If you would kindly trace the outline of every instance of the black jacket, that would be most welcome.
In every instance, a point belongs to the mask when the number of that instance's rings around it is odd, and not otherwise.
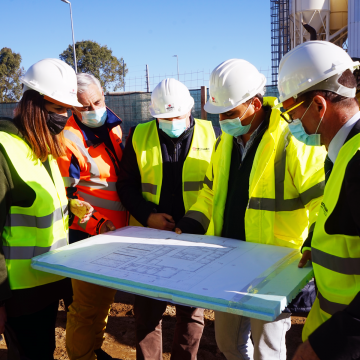
[[[192,139],[195,122],[191,115],[190,122],[190,128],[183,133],[179,138],[171,138],[167,135],[157,126],[163,162],[163,177],[159,204],[157,205],[144,199],[142,195],[141,186],[141,177],[135,153],[132,142],[132,139],[135,127],[131,128],[127,139],[120,166],[120,170],[119,179],[117,185],[117,190],[122,203],[134,218],[144,226],[147,226],[147,220],[150,214],[154,212],[161,213],[166,213],[172,216],[175,222],[181,219],[184,215],[185,211],[182,193],[182,173],[183,165],[189,151]],[[214,128],[217,137],[220,133],[220,129]]]
[[[16,290],[10,290],[4,254],[2,246],[2,241],[0,241],[0,302],[6,301],[6,310],[8,316],[15,316],[32,313],[38,311],[53,302],[61,298],[66,297],[72,294],[70,279],[61,280],[56,282],[32,288]],[[2,233],[10,206],[17,206],[28,207],[32,205],[35,199],[35,193],[20,177],[9,159],[4,147],[0,144],[0,234]],[[0,130],[9,133],[14,134],[23,139],[22,135],[17,128],[12,119],[8,118],[0,118]],[[49,171],[50,167],[44,163],[46,169]]]
[[[343,360],[360,359],[360,293],[358,293],[351,303],[342,311],[336,313],[309,336],[309,342],[318,356],[322,360]],[[347,166],[338,201],[332,213],[325,224],[326,231],[330,234],[344,234],[359,237],[358,241],[360,241],[360,151],[358,151],[350,161]],[[347,141],[356,135],[360,133],[360,119],[352,129],[346,140]]]

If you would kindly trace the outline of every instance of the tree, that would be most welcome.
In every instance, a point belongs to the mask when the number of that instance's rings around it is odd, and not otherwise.
[[[20,77],[24,74],[24,68],[20,66],[22,58],[20,54],[12,52],[10,48],[3,47],[0,51],[0,102],[14,102],[18,101],[21,97],[22,93],[22,89],[20,81]]]
[[[89,73],[93,75],[99,79],[103,88],[107,91],[115,91],[118,89],[123,87],[123,58],[117,58],[112,55],[112,50],[106,46],[102,46],[94,41],[87,40],[75,43],[75,47],[77,62],[77,66],[78,72]],[[73,52],[73,48],[70,44],[67,49],[59,55],[59,58],[74,68]],[[128,71],[125,63],[125,76]]]

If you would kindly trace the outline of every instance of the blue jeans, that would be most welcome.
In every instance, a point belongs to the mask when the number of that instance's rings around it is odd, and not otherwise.
[[[227,360],[286,360],[286,351],[285,338],[286,332],[291,328],[291,313],[281,313],[278,318],[271,322],[256,319],[228,313],[215,311],[215,334],[217,344],[220,350],[225,356]],[[254,345],[249,337],[251,332]]]

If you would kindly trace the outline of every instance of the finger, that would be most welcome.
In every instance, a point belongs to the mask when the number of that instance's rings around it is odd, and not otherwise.
[[[298,266],[299,268],[303,268],[306,264],[311,258],[311,252],[309,251],[305,251],[300,260]]]
[[[165,213],[161,214],[164,216],[162,217],[165,217],[169,222],[174,223],[174,221],[171,215],[169,215]]]
[[[174,229],[175,225],[175,223],[166,222],[168,223],[165,225],[165,229],[171,231]]]
[[[176,228],[175,231],[176,234],[182,234],[182,231],[178,228]]]
[[[116,228],[111,222],[107,224],[108,229],[111,231],[117,230],[116,229]]]

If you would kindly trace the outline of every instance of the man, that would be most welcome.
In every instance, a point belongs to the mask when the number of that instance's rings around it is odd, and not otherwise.
[[[305,239],[311,236],[323,193],[324,175],[322,164],[325,156],[322,149],[307,147],[292,137],[285,121],[281,119],[279,110],[271,108],[277,104],[277,98],[262,97],[266,79],[251,63],[240,59],[232,59],[222,63],[213,70],[210,80],[210,98],[204,107],[207,112],[219,114],[222,136],[216,141],[211,162],[205,177],[204,186],[197,201],[177,225],[177,234],[182,232],[213,235],[253,242],[300,249]],[[239,359],[286,359],[285,335],[291,324],[290,313],[282,313],[273,323],[223,312],[215,312],[215,327],[217,344],[228,360]],[[250,337],[250,329],[252,333],[253,346]]]
[[[80,222],[77,216],[70,220],[69,242],[71,243],[127,225],[127,214],[118,196],[116,189],[116,183],[118,179],[119,165],[122,154],[122,134],[120,126],[121,120],[109,109],[105,108],[105,97],[99,81],[92,74],[77,74],[78,98],[83,107],[75,109],[64,130],[66,149],[66,156],[59,158],[58,162],[65,184],[68,198],[84,200],[91,204],[95,210],[90,220],[84,223]],[[71,360],[112,359],[101,348],[103,341],[109,309],[114,299],[116,290],[111,289],[73,279],[72,282],[74,295],[67,319],[67,351]]]
[[[131,129],[124,151],[118,185],[118,191],[123,203],[131,214],[130,223],[165,230],[173,230],[176,222],[180,219],[196,200],[199,190],[203,187],[204,176],[211,157],[212,148],[216,138],[211,122],[203,120],[194,119],[191,113],[194,101],[185,85],[174,79],[165,79],[158,84],[152,93],[150,111],[155,120],[137,126]],[[162,317],[168,303],[136,295],[134,308],[137,340],[136,351],[136,359],[162,360]],[[177,321],[172,351],[172,360],[195,360],[204,326],[203,309],[199,309],[176,305]]]
[[[323,41],[311,41],[296,47],[281,60],[279,71],[279,82],[280,100],[293,121],[289,126],[293,134],[302,141],[314,145],[325,145],[328,155],[325,161],[325,170],[326,186],[311,245],[311,255],[318,292],[316,300],[309,314],[303,330],[303,344],[295,355],[295,359],[332,359],[343,360],[360,358],[360,273],[359,269],[360,259],[360,219],[359,214],[360,192],[360,119],[359,104],[356,98],[356,82],[352,72],[360,63],[353,61],[343,49],[331,43]]]

